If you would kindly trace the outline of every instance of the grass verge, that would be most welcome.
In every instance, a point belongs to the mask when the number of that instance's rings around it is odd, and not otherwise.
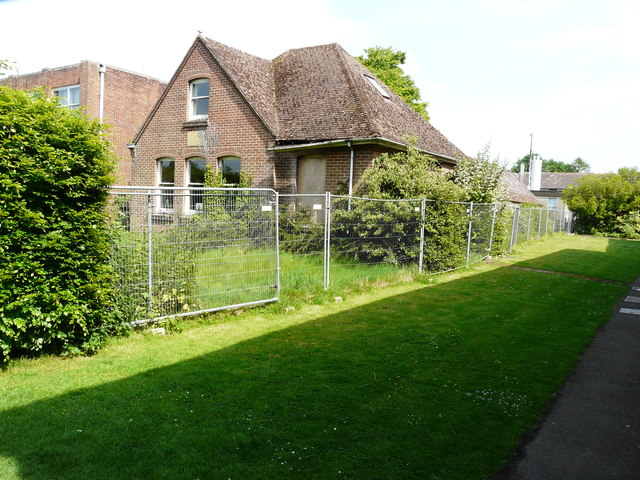
[[[377,289],[346,297],[343,303],[306,306],[284,314],[268,307],[238,316],[228,313],[187,325],[181,334],[159,337],[143,334],[113,340],[107,348],[91,358],[22,360],[0,375],[0,476],[3,480],[78,479],[176,479],[371,478],[482,479],[497,471],[574,365],[596,329],[609,318],[611,306],[626,290],[625,286],[486,265],[480,265],[465,271]],[[616,267],[588,267],[564,256],[583,250],[597,256],[600,262],[617,262],[618,255],[599,255],[612,248],[608,239],[585,243],[581,237],[559,237],[526,246],[512,261],[545,265],[549,271],[573,264],[581,275],[603,271],[624,282],[631,271],[616,273]],[[630,264],[640,257],[640,243],[628,243],[634,246],[620,250]]]

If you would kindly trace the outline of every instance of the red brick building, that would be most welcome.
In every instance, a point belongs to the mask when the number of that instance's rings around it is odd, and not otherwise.
[[[200,186],[205,165],[224,170],[227,181],[233,184],[240,170],[252,174],[253,186],[274,188],[283,193],[316,193],[336,190],[340,184],[355,191],[362,173],[380,153],[404,150],[410,137],[417,148],[434,156],[447,168],[465,155],[364,67],[337,44],[290,50],[272,60],[264,60],[199,35],[191,47],[134,140],[132,185],[184,186]]]
[[[131,176],[131,155],[127,146],[131,142],[166,86],[165,82],[114,67],[99,64],[89,61],[84,61],[78,64],[51,69],[47,68],[35,73],[15,76],[2,80],[0,84],[19,89],[30,89],[41,87],[60,98],[61,103],[69,108],[82,108],[90,115],[110,125],[108,135],[118,159],[117,176],[117,184],[129,184]]]

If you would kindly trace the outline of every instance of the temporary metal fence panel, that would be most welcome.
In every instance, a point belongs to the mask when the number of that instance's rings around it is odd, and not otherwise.
[[[482,260],[490,256],[492,246],[497,213],[497,208],[496,204],[476,203],[469,204],[469,232],[468,236],[469,246],[466,260],[468,265]]]
[[[331,219],[330,239],[331,255],[336,267],[351,268],[362,265],[387,264],[399,266],[404,265],[418,266],[421,241],[422,207],[422,200],[377,200],[373,199],[341,196],[332,196],[330,215]]]
[[[327,245],[326,233],[327,229],[325,224],[329,219],[327,214],[328,198],[327,194],[279,194],[279,226],[280,238],[282,282],[289,288],[307,291],[325,286],[328,280],[328,262],[325,255],[328,250]]]
[[[229,308],[260,304],[277,300],[279,292],[278,200],[276,191],[265,189],[218,189],[196,188],[120,187],[112,189],[112,205],[115,236],[113,259],[118,273],[121,305],[133,325],[169,317],[192,315]]]
[[[119,279],[120,306],[133,324],[269,302],[278,300],[281,284],[290,291],[309,292],[355,280],[369,281],[398,271],[398,267],[418,273],[439,273],[466,266],[493,254],[507,252],[519,243],[569,228],[570,217],[559,211],[488,204],[425,200],[385,200],[318,194],[304,195],[280,194],[268,189],[226,189],[138,187],[117,187],[112,190],[112,206],[115,237],[113,256]]]

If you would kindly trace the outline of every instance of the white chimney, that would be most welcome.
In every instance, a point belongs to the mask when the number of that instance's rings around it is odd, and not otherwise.
[[[529,190],[534,191],[541,191],[541,179],[542,159],[537,154],[533,154],[530,159],[529,178]]]

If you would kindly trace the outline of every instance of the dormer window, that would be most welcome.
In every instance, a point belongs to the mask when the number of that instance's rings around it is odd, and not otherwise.
[[[190,104],[189,119],[193,120],[204,119],[208,118],[209,98],[209,89],[210,83],[208,79],[198,79],[190,82]]]
[[[390,96],[383,88],[378,82],[375,78],[372,77],[367,75],[363,75],[368,82],[377,90],[379,94],[388,99],[390,98]]]

